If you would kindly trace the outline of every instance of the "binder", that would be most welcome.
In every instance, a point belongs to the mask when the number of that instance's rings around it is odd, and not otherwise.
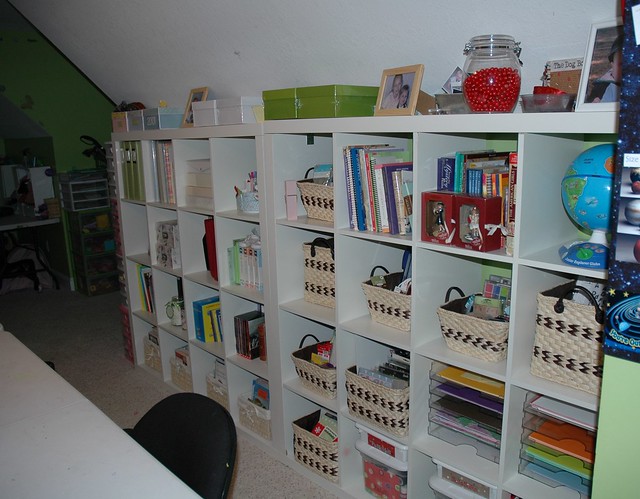
[[[214,218],[206,218],[204,222],[205,233],[203,243],[204,241],[204,251],[206,267],[209,271],[213,279],[217,281],[219,280],[218,275],[218,270],[216,246]]]

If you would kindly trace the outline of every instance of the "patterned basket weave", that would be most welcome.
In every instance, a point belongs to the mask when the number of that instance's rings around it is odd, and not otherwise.
[[[206,381],[207,395],[214,400],[229,410],[229,401],[227,388],[220,383],[216,381],[211,372],[206,377]]]
[[[159,346],[152,342],[148,337],[143,337],[144,355],[144,363],[149,367],[155,370],[160,373],[162,372],[160,352]]]
[[[333,187],[314,183],[313,179],[307,179],[296,182],[300,191],[302,204],[306,211],[309,218],[317,219],[326,221],[333,222],[334,218],[334,196]]]
[[[304,386],[320,395],[331,399],[336,397],[337,389],[337,377],[335,368],[324,368],[315,364],[310,361],[312,353],[317,353],[317,343],[319,340],[311,334],[307,334],[301,339],[299,350],[295,351],[291,354],[291,358],[294,364],[296,372]],[[316,344],[301,347],[308,336],[316,339]]]
[[[385,271],[385,287],[373,285],[371,280],[366,281],[361,285],[366,297],[371,317],[374,321],[405,331],[410,331],[411,327],[411,295],[402,294],[394,291],[395,286],[402,282],[404,272],[389,273],[387,269],[381,266],[375,266],[371,273],[372,277],[377,268]]]
[[[192,377],[189,367],[184,364],[179,360],[174,357],[170,358],[171,374],[171,379],[174,384],[182,390],[188,392],[193,392]]]
[[[312,242],[303,243],[304,263],[304,299],[308,302],[332,308],[335,308],[335,269],[333,245],[333,239],[317,238]]]
[[[407,436],[409,427],[409,387],[402,389],[393,389],[382,386],[358,375],[356,366],[352,366],[346,372],[347,405],[350,413],[354,416],[367,420],[376,426],[390,433],[400,436]]]
[[[320,418],[320,410],[297,420],[292,423],[293,433],[293,447],[295,459],[303,465],[325,478],[335,483],[339,481],[338,454],[338,442],[330,442],[319,437],[311,432]]]
[[[250,401],[251,393],[247,392],[238,397],[239,418],[241,425],[253,431],[262,437],[267,440],[271,440],[271,415],[269,410],[257,406]]]
[[[449,301],[450,292],[454,290],[463,295],[465,294],[458,288],[454,287],[447,291],[445,302],[437,311],[444,340],[449,348],[459,353],[492,362],[498,362],[504,360],[507,355],[507,344],[510,323],[483,319],[465,313],[465,305],[470,297],[466,296]]]
[[[577,285],[574,280],[540,293],[537,298],[538,309],[536,320],[536,332],[531,365],[531,373],[535,375],[552,381],[597,395],[600,389],[602,374],[603,353],[602,351],[604,314],[589,291]],[[576,290],[590,299],[591,305],[580,304],[566,298]]]

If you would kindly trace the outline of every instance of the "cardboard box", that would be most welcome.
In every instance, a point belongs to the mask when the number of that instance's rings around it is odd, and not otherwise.
[[[195,127],[208,126],[212,126],[216,124],[216,100],[211,100],[209,101],[197,101],[192,103],[193,121]]]
[[[166,107],[162,108],[152,108],[142,110],[143,118],[143,124],[144,130],[171,129],[180,128],[184,111],[183,109],[174,107],[173,108]]]
[[[486,252],[500,249],[502,236],[501,225],[502,197],[487,198],[457,194],[455,198],[455,217],[457,221],[457,234],[453,239],[454,245],[462,248]]]
[[[256,123],[256,118],[253,110],[253,106],[260,106],[263,102],[261,97],[239,97],[238,98],[220,99],[216,99],[216,124],[221,125],[227,125],[247,123]]]
[[[326,85],[322,86],[297,88],[298,109],[297,118],[309,118],[345,117],[356,116],[373,116],[378,93],[378,87],[368,86],[336,85]]]
[[[127,127],[128,131],[141,131],[144,129],[143,110],[136,110],[132,111],[126,111],[127,123]]]
[[[455,193],[447,191],[431,191],[422,193],[421,205],[422,209],[421,230],[421,240],[433,243],[450,245],[455,237],[456,227],[455,204]]]
[[[128,131],[127,126],[127,113],[123,111],[124,112],[112,112],[112,128],[113,132],[124,132]]]
[[[294,119],[298,117],[297,88],[288,88],[286,89],[280,89],[263,91],[262,96],[264,103],[264,116],[265,120]]]

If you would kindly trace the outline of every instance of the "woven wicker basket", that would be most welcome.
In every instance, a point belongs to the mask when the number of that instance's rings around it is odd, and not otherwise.
[[[189,367],[185,365],[174,357],[170,358],[171,374],[171,379],[174,384],[182,390],[188,392],[193,392],[192,376]]]
[[[308,302],[332,308],[335,308],[335,269],[333,245],[333,239],[317,238],[314,241],[303,244],[304,262],[304,299]]]
[[[338,442],[330,442],[319,437],[311,432],[320,418],[320,410],[292,422],[293,434],[293,447],[295,459],[306,467],[325,478],[335,483],[339,481],[338,452]]]
[[[371,272],[372,277],[377,269],[381,269],[385,271],[385,287],[373,285],[371,279],[365,282],[361,285],[366,297],[371,317],[375,321],[403,331],[410,331],[411,327],[411,295],[402,294],[394,291],[395,286],[402,282],[403,272],[391,273],[383,266],[375,266]]]
[[[347,404],[350,414],[368,421],[377,427],[398,436],[407,436],[409,428],[409,388],[401,389],[393,389],[382,386],[358,375],[356,366],[346,369]]]
[[[325,397],[332,399],[336,397],[337,389],[337,377],[335,368],[325,368],[315,364],[310,361],[312,353],[317,353],[317,344],[319,341],[315,336],[308,334],[302,338],[298,350],[291,353],[291,358],[294,364],[296,372],[305,387]],[[304,342],[308,337],[315,338],[316,344],[310,345],[303,347]]]
[[[148,337],[143,337],[144,355],[144,363],[149,367],[155,370],[160,373],[162,372],[160,352],[159,346],[152,342]]]
[[[229,401],[227,388],[215,380],[215,379],[211,373],[206,375],[206,384],[207,394],[210,398],[214,400],[220,404],[228,410],[229,410]]]
[[[251,393],[247,392],[238,397],[239,420],[241,425],[251,430],[266,440],[271,440],[271,414],[269,410],[257,406],[250,401]]]
[[[445,304],[438,308],[437,313],[439,318],[441,330],[446,343],[449,348],[459,353],[492,362],[498,362],[504,360],[507,355],[507,343],[510,323],[483,319],[465,313],[465,305],[470,297],[466,296],[449,301],[450,293],[454,290],[464,295],[460,288],[452,287],[447,292],[445,299]]]
[[[305,179],[300,181],[296,182],[301,195],[301,200],[309,218],[333,222],[334,218],[334,190],[332,186],[327,186],[313,182],[315,180],[307,178],[309,174],[314,168],[309,168],[305,174]]]
[[[537,301],[536,333],[531,364],[531,374],[568,386],[594,394],[599,394],[602,375],[603,352],[602,351],[604,314],[589,291],[576,285],[575,281],[571,281],[538,294]],[[576,290],[590,299],[591,305],[580,304],[566,298]]]

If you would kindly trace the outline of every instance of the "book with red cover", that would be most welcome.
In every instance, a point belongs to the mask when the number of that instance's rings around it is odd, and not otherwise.
[[[218,281],[218,271],[216,251],[216,247],[214,223],[214,218],[208,218],[204,220],[205,233],[204,242],[205,262],[210,273],[214,280]]]

